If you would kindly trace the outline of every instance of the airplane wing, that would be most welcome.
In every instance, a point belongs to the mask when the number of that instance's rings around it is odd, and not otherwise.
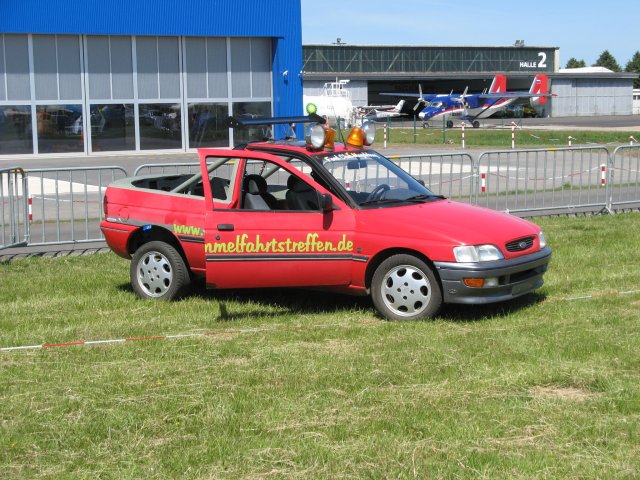
[[[387,96],[401,97],[408,98],[414,98],[418,99],[422,98],[423,100],[430,101],[434,99],[438,94],[418,94],[420,93],[410,94],[396,93],[382,92],[384,93],[380,93],[380,95]]]
[[[544,97],[551,97],[556,96],[556,94],[546,93],[540,93],[518,92],[503,92],[501,93],[490,93],[478,94],[479,98],[487,98],[500,100],[501,99],[523,98]]]

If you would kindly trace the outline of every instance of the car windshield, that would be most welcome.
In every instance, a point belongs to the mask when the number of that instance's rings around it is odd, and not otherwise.
[[[434,194],[420,182],[388,159],[374,151],[368,151],[336,153],[317,157],[322,163],[326,170],[342,185],[353,200],[362,207],[373,206],[395,206],[410,203],[431,201],[444,198]]]

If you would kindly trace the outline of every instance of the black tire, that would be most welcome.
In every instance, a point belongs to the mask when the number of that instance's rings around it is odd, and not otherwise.
[[[424,319],[432,317],[438,312],[442,304],[442,295],[439,282],[431,268],[422,260],[414,256],[406,254],[397,254],[386,259],[377,268],[373,276],[371,288],[371,295],[374,305],[379,313],[387,319],[403,321]]]
[[[476,120],[472,122],[472,127],[475,128],[479,128],[480,126],[480,122]]]
[[[137,249],[132,259],[130,269],[130,276],[132,288],[138,296],[144,299],[170,300],[179,297],[190,284],[190,274],[181,255],[173,246],[161,241],[153,241],[144,244]]]
[[[452,120],[448,120],[446,123],[446,127],[449,128],[453,128],[454,122]]]

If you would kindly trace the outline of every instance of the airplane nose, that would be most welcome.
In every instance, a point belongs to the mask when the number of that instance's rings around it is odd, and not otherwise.
[[[423,120],[425,118],[425,114],[423,110],[422,113],[421,111],[418,115],[419,118]]]

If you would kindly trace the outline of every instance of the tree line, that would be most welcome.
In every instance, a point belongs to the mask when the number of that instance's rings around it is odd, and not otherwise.
[[[601,66],[615,72],[622,72],[623,70],[613,55],[608,50],[604,50],[593,66]],[[636,51],[635,53],[625,66],[624,71],[632,73],[638,73],[639,77],[634,80],[634,88],[640,88],[640,51]],[[579,68],[586,67],[586,64],[584,60],[578,60],[573,57],[568,60],[565,68]]]

